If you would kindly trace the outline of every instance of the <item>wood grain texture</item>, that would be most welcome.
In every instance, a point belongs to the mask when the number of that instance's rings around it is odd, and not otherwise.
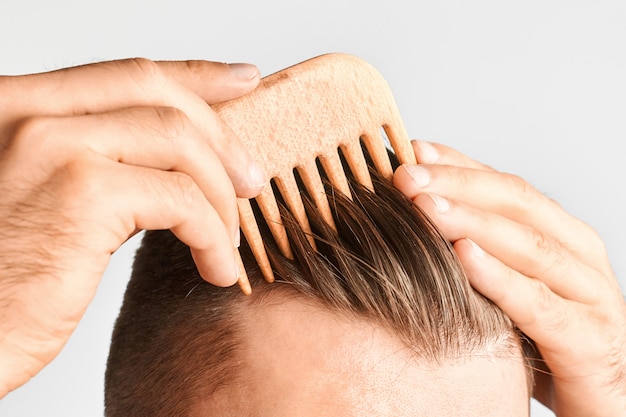
[[[415,157],[391,90],[382,75],[370,64],[355,56],[343,54],[326,54],[308,60],[263,78],[259,87],[248,95],[213,107],[245,144],[251,153],[263,166],[268,176],[268,182],[256,200],[276,242],[284,255],[291,258],[292,254],[270,181],[274,181],[285,202],[305,231],[310,232],[309,225],[294,174],[295,169],[327,222],[334,224],[316,162],[318,158],[333,185],[349,196],[350,192],[338,152],[339,148],[359,182],[371,188],[371,181],[361,147],[362,140],[373,159],[376,169],[389,179],[393,174],[382,133],[382,128],[401,163],[415,163]],[[272,282],[274,277],[249,200],[239,198],[238,205],[242,230],[267,281]],[[250,290],[244,272],[239,284],[247,294]]]

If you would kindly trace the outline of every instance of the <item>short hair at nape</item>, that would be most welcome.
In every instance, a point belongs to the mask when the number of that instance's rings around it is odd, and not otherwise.
[[[251,303],[257,304],[271,298],[275,303],[283,292],[296,293],[340,314],[373,322],[387,329],[420,358],[437,363],[484,352],[521,357],[521,338],[512,322],[494,305],[471,288],[451,246],[426,216],[371,167],[374,192],[360,185],[348,174],[353,198],[348,198],[326,184],[337,231],[324,222],[304,190],[303,196],[318,250],[312,249],[305,233],[285,207],[281,209],[294,254],[294,261],[283,257],[273,243],[269,231],[260,223],[276,279],[274,284],[265,284],[244,238],[241,250],[254,292],[247,297],[236,287],[218,288],[201,280],[187,247],[167,231],[146,232],[136,256],[121,310],[114,329],[105,378],[105,405],[107,417],[186,415],[192,406],[218,389],[237,382],[246,374],[239,358],[243,335],[237,319]],[[390,154],[395,168],[398,161]]]

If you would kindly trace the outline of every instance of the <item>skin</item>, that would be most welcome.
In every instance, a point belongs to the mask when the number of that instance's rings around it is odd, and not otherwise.
[[[190,247],[202,277],[218,285],[233,285],[237,274],[233,251],[238,235],[235,195],[253,198],[266,180],[228,127],[223,125],[207,105],[242,95],[257,87],[260,72],[253,66],[236,66],[198,61],[157,63],[142,59],[101,63],[47,73],[0,78],[0,247],[0,398],[28,381],[59,353],[89,305],[112,253],[131,236],[141,229],[170,229]],[[595,232],[516,176],[495,171],[443,145],[414,142],[421,174],[413,167],[403,167],[395,172],[394,183],[430,215],[453,244],[475,288],[498,304],[536,343],[551,374],[535,395],[561,417],[621,415],[626,408],[626,304],[610,266],[604,245]]]
[[[283,298],[278,302],[265,302],[250,314],[243,314],[243,368],[240,372],[240,383],[228,385],[196,406],[190,415],[197,417],[216,415],[224,416],[287,417],[294,416],[309,417],[359,416],[398,417],[441,416],[468,417],[523,417],[529,415],[529,397],[524,364],[520,351],[498,356],[485,351],[465,352],[463,358],[446,360],[438,365],[426,359],[419,359],[387,331],[378,326],[359,319],[343,317],[299,297]]]
[[[610,264],[603,242],[589,226],[565,212],[558,204],[535,189],[522,179],[510,174],[498,172],[443,145],[414,141],[413,146],[420,166],[404,166],[395,171],[394,184],[430,216],[454,246],[472,285],[502,308],[535,343],[542,357],[535,396],[561,417],[624,415],[626,408],[626,303]]]
[[[112,253],[131,236],[142,229],[170,229],[189,246],[201,275],[217,285],[232,285],[238,277],[234,253],[239,231],[236,197],[256,196],[265,180],[262,172],[227,126],[218,119],[207,103],[221,102],[247,93],[259,85],[259,70],[251,65],[235,65],[198,61],[157,63],[142,59],[102,63],[41,74],[0,78],[0,215],[0,398],[29,380],[58,354],[88,307]]]

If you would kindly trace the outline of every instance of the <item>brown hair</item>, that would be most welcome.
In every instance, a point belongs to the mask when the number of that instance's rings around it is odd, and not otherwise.
[[[389,330],[419,357],[430,361],[439,362],[489,350],[505,356],[521,357],[521,342],[513,324],[498,308],[471,288],[450,245],[424,214],[376,172],[371,170],[375,192],[359,185],[351,178],[352,200],[328,186],[328,194],[337,228],[337,233],[323,221],[304,191],[303,197],[314,232],[318,252],[312,250],[305,234],[287,210],[283,208],[283,219],[289,234],[295,257],[293,261],[284,258],[275,247],[268,231],[263,230],[277,283],[265,284],[245,242],[241,249],[253,289],[252,296],[244,296],[237,287],[217,288],[203,281],[196,270],[188,249],[168,231],[147,232],[137,253],[122,308],[114,329],[106,373],[105,405],[107,417],[185,415],[193,404],[226,384],[234,383],[246,372],[237,361],[243,338],[235,316],[245,313],[249,303],[263,303],[269,297],[277,298],[282,291],[295,292],[337,312],[373,322]]]

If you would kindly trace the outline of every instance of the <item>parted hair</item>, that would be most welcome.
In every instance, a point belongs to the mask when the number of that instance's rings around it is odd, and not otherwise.
[[[132,273],[113,332],[105,378],[105,413],[107,417],[147,416],[186,416],[191,407],[220,388],[245,378],[245,365],[238,359],[242,349],[243,331],[237,320],[249,306],[297,294],[340,314],[371,322],[384,327],[418,357],[436,363],[484,352],[520,357],[522,353],[520,336],[512,322],[493,304],[471,288],[450,244],[420,210],[374,170],[370,169],[375,190],[360,186],[350,175],[351,199],[326,184],[337,231],[324,222],[306,193],[302,193],[318,250],[312,250],[306,235],[290,213],[283,206],[282,217],[295,255],[293,261],[283,257],[275,246],[267,228],[261,228],[276,278],[276,283],[265,283],[244,239],[240,248],[253,290],[247,297],[237,287],[219,288],[204,281],[197,271],[188,248],[169,231],[146,232],[135,257]],[[395,167],[398,161],[390,154]]]

